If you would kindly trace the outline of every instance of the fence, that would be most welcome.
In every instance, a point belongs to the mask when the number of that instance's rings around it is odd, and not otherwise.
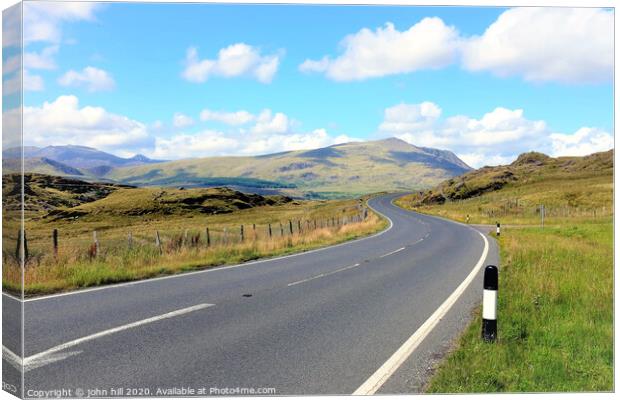
[[[320,230],[337,230],[347,225],[360,223],[366,221],[369,213],[365,205],[347,209],[342,209],[342,213],[318,218],[297,218],[260,224],[252,223],[233,225],[217,225],[165,230],[127,230],[124,234],[110,233],[105,230],[94,230],[88,235],[81,235],[64,239],[58,229],[52,228],[47,239],[37,238],[35,245],[31,244],[28,232],[18,232],[14,238],[14,251],[10,252],[5,248],[3,255],[17,261],[20,257],[20,249],[23,241],[23,252],[26,260],[52,255],[56,257],[71,252],[77,252],[92,259],[102,256],[111,251],[139,249],[165,254],[183,249],[200,248],[217,248],[237,246],[246,243],[273,241],[302,236]],[[37,235],[42,236],[39,230]]]

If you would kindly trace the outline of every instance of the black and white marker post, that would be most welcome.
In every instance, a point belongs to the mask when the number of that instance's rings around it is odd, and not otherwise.
[[[482,333],[482,337],[485,342],[494,342],[497,337],[497,304],[498,282],[498,268],[493,265],[488,265],[485,269],[484,273],[483,294],[483,312]]]
[[[496,224],[496,236],[500,236],[500,224],[498,221]]]

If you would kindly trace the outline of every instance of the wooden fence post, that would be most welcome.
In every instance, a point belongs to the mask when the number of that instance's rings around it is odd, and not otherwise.
[[[268,229],[269,237],[271,240],[272,236],[272,228],[271,223],[268,224]]]
[[[241,242],[244,242],[244,226],[242,225],[240,225],[240,238]]]
[[[206,227],[206,237],[207,247],[210,247],[211,242],[209,229],[210,228]]]
[[[94,250],[94,256],[97,257],[98,257],[100,252],[99,243],[97,236],[97,232],[95,229],[93,232]]]
[[[161,239],[159,233],[159,231],[156,231],[156,240],[155,242],[157,247],[161,255],[163,253]]]
[[[59,256],[58,255],[58,231],[55,227],[55,229],[53,229],[52,237],[53,245],[53,252],[55,257]]]
[[[291,220],[287,221],[289,222],[289,234],[292,235],[293,233],[293,227],[292,222]]]
[[[281,236],[282,238],[284,235],[284,231],[282,223],[281,222],[279,223]]]
[[[298,229],[298,234],[301,235],[302,228],[301,225],[301,221],[299,220],[297,221]]]

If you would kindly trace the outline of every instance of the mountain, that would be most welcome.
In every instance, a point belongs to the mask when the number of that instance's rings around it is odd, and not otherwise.
[[[119,167],[134,166],[161,162],[165,160],[153,160],[139,154],[130,158],[122,158],[90,147],[73,145],[64,146],[49,146],[42,148],[31,146],[25,146],[23,150],[25,167],[26,171],[56,175],[68,175],[92,177],[99,177],[109,173],[112,169]],[[13,165],[19,162],[20,148],[11,148],[3,151],[4,165]]]
[[[472,169],[451,152],[414,146],[396,138],[375,141],[346,143],[312,150],[293,151],[250,157],[214,157],[173,161],[146,165],[115,168],[103,177],[116,181],[139,186],[191,186],[236,185],[244,187],[246,191],[258,183],[263,188],[273,185],[281,188],[280,192],[311,197],[341,197],[381,191],[407,190],[428,188],[448,178],[467,172]],[[218,179],[217,183],[210,183],[214,179]]]
[[[404,200],[412,206],[432,205],[478,197],[489,198],[488,193],[513,199],[518,197],[523,204],[536,204],[541,201],[548,204],[563,203],[584,206],[608,197],[612,193],[613,183],[613,150],[580,157],[563,157],[553,158],[538,152],[522,153],[512,164],[492,167],[487,166],[444,181],[432,189],[409,196]]]

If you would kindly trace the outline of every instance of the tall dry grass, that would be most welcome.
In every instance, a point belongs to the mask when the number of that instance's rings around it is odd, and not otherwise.
[[[187,229],[160,233],[161,246],[156,246],[152,232],[138,232],[132,235],[131,241],[127,238],[118,236],[106,237],[105,233],[99,235],[99,252],[93,255],[93,241],[86,238],[62,242],[56,254],[48,248],[44,250],[31,249],[24,269],[24,290],[26,295],[45,294],[105,284],[135,280],[228,264],[234,264],[265,257],[270,257],[304,251],[353,239],[371,234],[384,228],[387,222],[373,213],[369,213],[366,219],[353,217],[347,218],[347,224],[332,225],[331,219],[320,222],[315,230],[313,223],[304,223],[300,231],[296,220],[292,231],[284,223],[281,231],[279,223],[272,224],[272,237],[268,233],[267,226],[259,225],[255,231],[251,224],[244,227],[244,238],[242,242],[239,230],[229,229],[225,238],[221,227],[210,232],[211,243],[207,244],[204,232]],[[4,252],[3,287],[11,291],[19,291],[21,274],[16,258],[10,252]]]

